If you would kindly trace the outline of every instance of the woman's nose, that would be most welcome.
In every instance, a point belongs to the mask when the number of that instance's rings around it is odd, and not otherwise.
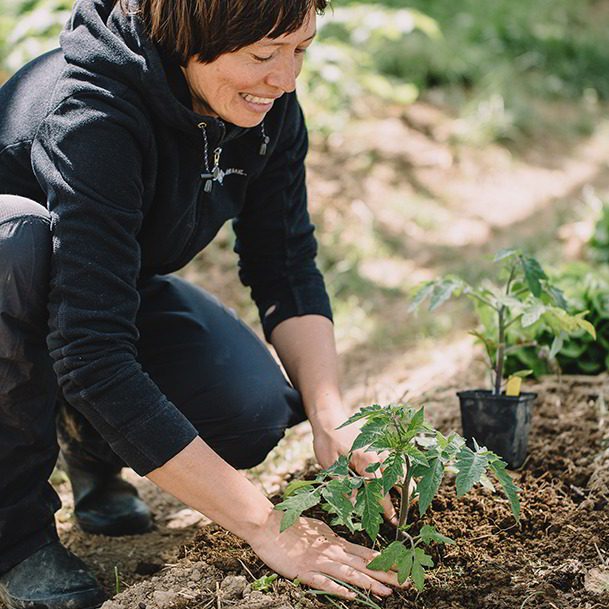
[[[278,64],[274,70],[268,75],[267,80],[268,84],[281,90],[288,93],[294,91],[296,87],[296,79],[300,71],[297,59],[294,57],[288,58]]]

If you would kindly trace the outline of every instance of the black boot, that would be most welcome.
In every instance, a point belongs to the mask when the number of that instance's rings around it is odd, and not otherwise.
[[[79,462],[75,457],[64,455],[64,460],[67,466],[67,474],[71,482],[74,499],[74,514],[77,522],[82,530],[91,533],[112,536],[141,534],[150,530],[152,526],[151,516],[148,506],[139,498],[136,488],[121,478],[120,472],[94,464]]]
[[[72,486],[75,518],[81,529],[90,533],[115,536],[146,533],[152,526],[150,511],[147,506],[139,497],[136,489],[121,478],[120,473],[123,462],[83,416],[64,401],[60,400],[57,417],[57,430],[63,463]]]
[[[99,584],[81,560],[62,546],[59,542],[55,541],[41,548],[0,577],[0,599],[10,609],[93,609],[98,607],[108,598]]]

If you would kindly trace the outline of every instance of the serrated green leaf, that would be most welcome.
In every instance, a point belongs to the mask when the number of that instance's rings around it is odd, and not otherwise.
[[[420,532],[420,536],[424,544],[432,543],[455,544],[456,542],[450,538],[445,536],[441,534],[432,526],[428,525],[424,525]]]
[[[422,517],[431,503],[439,488],[444,475],[444,466],[442,462],[438,457],[429,461],[429,465],[424,472],[422,477],[418,483],[417,488],[419,495],[419,512]]]
[[[275,510],[285,511],[280,527],[280,533],[296,522],[300,515],[306,510],[318,504],[321,497],[321,489],[310,490],[303,488],[296,491],[289,497],[282,502],[275,506]]]
[[[395,562],[395,565],[397,569],[397,578],[400,585],[404,583],[408,578],[411,574],[414,556],[413,550],[409,548],[404,548],[405,552],[401,554]]]
[[[368,446],[372,443],[377,436],[376,432],[361,432],[355,439],[352,445],[350,450],[353,452],[359,450]]]
[[[546,310],[546,306],[541,302],[535,302],[526,308],[521,319],[521,324],[523,328],[529,327],[538,321]]]
[[[411,444],[406,446],[404,452],[410,459],[414,464],[420,464],[428,467],[428,460],[424,453]]]
[[[366,473],[375,473],[381,467],[381,463],[379,462],[374,462],[376,463],[372,463],[365,468]]]
[[[429,311],[434,311],[452,296],[454,292],[462,288],[464,284],[461,280],[449,279],[443,279],[435,283],[431,296],[429,307]]]
[[[410,432],[416,432],[420,428],[424,421],[424,407],[421,407],[412,417],[408,426],[407,430]]]
[[[434,563],[432,557],[426,553],[422,548],[415,548],[415,560],[423,566],[429,567],[433,567]]]
[[[493,492],[496,491],[492,482],[486,474],[482,474],[480,478],[480,484],[485,488]]]
[[[395,564],[399,562],[401,557],[406,553],[406,549],[401,541],[395,541],[382,550],[380,554],[371,561],[366,567],[372,570],[376,570],[388,572],[393,566]]]
[[[403,455],[396,453],[391,455],[385,460],[382,475],[383,490],[384,494],[388,493],[404,475],[404,464]]]
[[[596,340],[596,331],[593,325],[588,321],[582,318],[583,315],[587,314],[587,310],[586,312],[580,313],[575,316],[576,322],[580,328],[582,328],[586,331]]]
[[[424,588],[424,571],[423,566],[433,566],[434,564],[432,559],[420,548],[416,548],[413,559],[411,575],[415,587],[420,593]]]
[[[539,297],[542,291],[540,280],[547,279],[546,275],[538,261],[534,257],[523,255],[520,257],[526,281],[530,290],[534,296]]]
[[[440,450],[442,450],[447,447],[449,443],[449,439],[444,436],[441,432],[437,431],[436,430],[436,435],[435,439],[438,446]]]
[[[382,413],[384,409],[380,404],[374,404],[370,406],[363,407],[356,413],[350,417],[343,423],[337,428],[337,430],[345,427],[353,423],[362,419]]]
[[[356,507],[361,515],[362,525],[372,540],[376,540],[382,521],[383,508],[380,503],[382,497],[381,492],[382,484],[379,479],[366,480],[364,484],[357,492]]]
[[[555,358],[562,348],[565,340],[568,336],[566,332],[560,331],[558,335],[555,336],[550,349],[549,357],[551,360]]]
[[[338,459],[334,463],[320,473],[326,474],[330,476],[349,476],[349,458],[345,455],[340,455]]]
[[[498,262],[503,260],[509,257],[520,255],[520,250],[513,248],[503,248],[496,253],[493,259],[493,262]]]
[[[286,487],[284,491],[284,497],[286,498],[292,495],[297,490],[304,487],[319,484],[319,482],[312,480],[301,480],[295,479],[290,482]]]
[[[282,517],[280,525],[280,534],[294,524],[299,518],[301,513],[297,511],[286,511]]]
[[[432,293],[434,289],[435,285],[435,281],[431,281],[420,285],[417,290],[412,301],[407,310],[408,313],[411,313],[415,311],[421,303],[425,301]]]
[[[520,502],[517,494],[521,489],[515,486],[509,473],[505,470],[506,466],[505,462],[501,460],[495,460],[490,466],[498,479],[510,503],[512,513],[518,522],[520,519]]]
[[[482,474],[484,474],[489,462],[486,450],[479,452],[474,452],[468,446],[463,446],[458,453],[455,465],[458,471],[455,482],[458,498],[470,491],[474,484],[478,483]]]
[[[563,291],[556,287],[552,286],[546,286],[546,290],[550,295],[556,305],[560,308],[564,310],[568,310],[569,305],[564,296]]]
[[[328,503],[332,507],[336,517],[333,524],[341,524],[353,530],[352,516],[354,509],[353,505],[346,495],[350,490],[349,483],[345,484],[339,480],[334,480],[329,483],[327,487],[322,490],[322,496]]]

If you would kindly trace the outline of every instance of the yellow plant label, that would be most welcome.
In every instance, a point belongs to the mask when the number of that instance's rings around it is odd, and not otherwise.
[[[511,376],[508,380],[506,390],[506,396],[519,396],[520,394],[521,384],[522,378],[515,376]]]

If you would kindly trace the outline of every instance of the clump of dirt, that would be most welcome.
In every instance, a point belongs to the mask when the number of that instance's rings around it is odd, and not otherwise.
[[[549,379],[532,387],[539,395],[535,410],[528,459],[520,470],[511,474],[521,490],[521,524],[515,522],[504,497],[479,487],[463,498],[456,498],[453,479],[447,477],[429,511],[421,519],[414,505],[410,517],[417,527],[431,523],[442,533],[456,540],[456,546],[434,546],[432,553],[436,567],[428,570],[425,591],[419,595],[414,588],[395,591],[391,598],[374,601],[386,609],[430,607],[437,609],[576,609],[609,608],[609,599],[604,582],[609,563],[609,490],[606,486],[594,487],[590,482],[601,478],[609,467],[609,461],[601,458],[609,442],[609,431],[599,415],[598,397],[607,386],[606,377]],[[216,585],[215,599],[222,599],[221,592],[227,578],[243,577],[250,583],[229,606],[248,607],[251,582],[269,571],[242,540],[216,527],[206,527],[183,550],[179,566],[156,578],[157,589],[165,590],[164,578],[175,578],[176,568],[182,568],[185,574],[196,565],[206,565],[205,578],[207,592],[190,600],[190,604],[170,606],[201,609],[209,605]],[[332,606],[328,600],[310,595],[290,582],[279,580],[264,595],[265,607],[319,608]],[[458,428],[457,409],[445,405],[442,415],[431,406],[446,430]],[[351,537],[352,541],[370,545],[370,541],[361,533]],[[380,532],[387,539],[392,539],[393,531],[387,524]],[[312,464],[308,469],[297,473],[296,477],[306,476],[316,469]],[[316,509],[308,515],[326,518],[324,510]],[[119,595],[113,600],[120,607],[128,607]],[[347,607],[361,607],[357,602],[340,601]],[[428,399],[433,405],[435,395],[428,395]]]

